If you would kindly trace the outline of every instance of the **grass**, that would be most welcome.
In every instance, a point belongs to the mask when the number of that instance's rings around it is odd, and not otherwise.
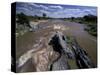
[[[71,69],[78,69],[78,67],[77,67],[75,59],[68,59],[68,63],[69,63]]]
[[[71,44],[73,42],[73,38],[70,36],[66,36],[67,41],[65,41],[69,44]]]
[[[71,69],[78,69],[77,65],[76,64],[76,59],[74,58],[72,59],[68,59],[68,62]],[[67,41],[65,42],[67,42],[67,46],[73,51],[71,45],[73,42],[73,37],[71,36],[66,36]]]
[[[85,30],[92,35],[96,37],[97,37],[97,25],[92,24],[88,24],[86,28],[83,30]]]

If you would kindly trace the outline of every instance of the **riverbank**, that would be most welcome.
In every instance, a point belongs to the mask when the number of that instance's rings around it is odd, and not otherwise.
[[[53,25],[63,25],[65,28],[65,30],[63,30],[64,35],[67,36],[72,36],[76,37],[76,39],[80,46],[85,50],[86,50],[86,51],[94,64],[95,64],[96,67],[97,63],[97,42],[96,38],[92,36],[89,34],[87,33],[89,32],[84,31],[84,25],[82,24],[77,23],[73,22],[68,22],[60,20],[50,20],[50,21],[38,24],[41,26],[45,28],[46,29],[42,29],[35,31],[37,32],[28,32],[26,33],[22,36],[18,38],[17,39],[16,54],[16,58],[19,59],[19,57],[29,50],[32,49],[35,44],[38,43],[40,38],[42,37],[49,38],[50,33],[57,31],[55,29],[54,31]],[[76,68],[78,67],[73,67]]]

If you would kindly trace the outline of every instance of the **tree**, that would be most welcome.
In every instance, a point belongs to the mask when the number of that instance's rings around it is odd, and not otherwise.
[[[83,17],[84,21],[91,22],[95,22],[96,24],[97,20],[97,16],[96,16],[89,14],[87,15],[86,15]]]
[[[18,17],[17,23],[21,24],[26,26],[26,25],[30,27],[28,18],[27,17],[24,13],[19,13],[21,14],[17,14],[17,19]]]
[[[21,14],[17,14],[18,21],[16,21],[20,24],[24,24],[24,23],[28,24],[28,20],[26,15],[23,13],[19,13]]]
[[[75,18],[73,17],[71,17],[72,22]]]
[[[43,17],[46,18],[46,14],[44,13],[43,12]]]

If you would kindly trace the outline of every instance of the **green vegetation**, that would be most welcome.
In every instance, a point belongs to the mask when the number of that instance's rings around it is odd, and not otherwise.
[[[27,15],[23,14],[25,13],[18,13],[20,14],[16,14],[16,37],[23,35],[24,33],[29,31],[31,31],[29,30],[33,28],[30,26],[30,21],[38,22],[40,20],[46,20],[51,18],[47,17],[48,16],[44,13],[43,12],[42,16],[35,15],[33,16],[29,15],[31,16]]]
[[[87,31],[94,36],[97,36],[97,25],[92,25],[91,24],[87,25],[87,28],[83,29]]]
[[[46,18],[46,14],[44,12],[43,14],[43,18]]]
[[[66,36],[67,42],[69,44],[71,44],[73,42],[73,38],[70,36]]]
[[[32,21],[38,22],[39,20],[43,20],[54,19],[49,17],[48,17],[46,13],[43,13],[42,16],[34,15],[35,16],[30,16],[23,14],[25,13],[19,13],[21,14],[16,14],[16,19],[17,19],[16,23],[17,21],[16,26],[16,32],[18,33],[22,32],[21,33],[27,32],[25,31],[29,31],[30,27],[31,29],[29,22]],[[88,14],[90,15],[86,15],[82,17],[79,17],[75,18],[77,17],[63,18],[57,18],[59,19],[67,21],[76,22],[80,23],[85,24],[85,29],[83,30],[85,30],[91,34],[91,35],[96,36],[97,36],[97,16],[92,15]]]
[[[83,17],[85,24],[87,25],[85,29],[84,30],[88,31],[91,35],[96,36],[97,36],[97,16],[91,15],[87,15]]]
[[[75,58],[71,58],[73,59],[68,59],[68,62],[71,69],[77,69],[79,67],[77,67]],[[67,42],[66,40],[67,44],[67,46],[70,50],[74,51],[73,50],[71,45],[74,41],[72,36],[66,36]]]
[[[16,37],[23,35],[24,33],[28,31],[30,27],[29,23],[29,19],[28,18],[24,13],[19,13],[21,14],[16,14]]]
[[[90,15],[86,15],[82,17],[76,17],[78,18],[73,17],[67,18],[63,18],[63,20],[68,21],[75,22],[83,24],[85,24],[85,29],[83,30],[89,31],[87,32],[94,36],[97,36],[97,16],[96,16],[89,14]]]
[[[77,67],[75,59],[68,59],[68,63],[69,63],[71,69],[78,69],[78,65]]]
[[[85,22],[92,23],[97,23],[97,16],[92,15],[88,14],[90,15],[85,15],[83,18]]]
[[[29,24],[29,23],[28,19],[26,15],[22,13],[18,14],[15,16],[18,18],[17,23],[22,24],[30,25]]]

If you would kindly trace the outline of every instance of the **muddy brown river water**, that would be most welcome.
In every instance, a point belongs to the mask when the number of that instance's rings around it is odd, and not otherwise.
[[[96,67],[97,63],[97,38],[89,34],[88,32],[84,31],[84,26],[86,25],[82,24],[81,24],[73,22],[68,22],[62,21],[60,22],[59,20],[59,24],[61,24],[62,26],[62,24],[66,26],[66,29],[65,34],[69,36],[74,36],[81,47],[86,50],[86,51],[95,65]],[[56,23],[57,23],[57,22],[56,21]]]
[[[73,22],[70,22],[61,21],[57,22],[54,22],[65,26],[66,26],[66,29],[65,34],[68,36],[74,36],[81,47],[86,50],[86,51],[95,65],[96,67],[97,63],[97,38],[89,34],[88,32],[84,31],[84,26],[86,25],[77,23]]]
[[[59,20],[49,20],[46,22],[38,24],[40,25],[44,25],[40,27],[53,26],[54,24],[59,25],[64,25],[66,29],[64,32],[65,35],[68,36],[74,36],[81,47],[86,50],[86,51],[91,59],[95,66],[97,66],[97,38],[89,34],[88,32],[84,31],[84,24],[74,23],[76,22],[70,22]],[[34,44],[38,42],[40,37],[48,35],[49,32],[53,32],[54,31],[52,27],[51,28],[45,29],[40,29],[39,31],[33,32],[28,32],[26,33],[22,36],[17,38],[16,41],[16,57],[18,61],[19,57],[29,50],[32,49]]]

